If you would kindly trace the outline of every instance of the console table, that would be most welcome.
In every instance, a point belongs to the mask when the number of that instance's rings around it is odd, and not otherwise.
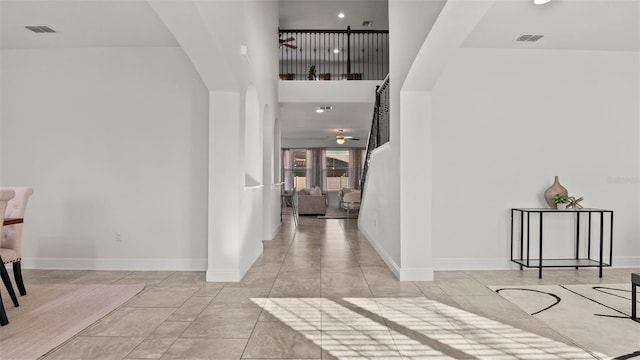
[[[539,268],[539,278],[542,278],[542,269],[552,267],[573,267],[577,269],[581,267],[599,267],[599,277],[602,277],[602,268],[611,266],[612,260],[613,226],[613,211],[609,210],[589,208],[559,210],[547,208],[511,208],[511,261],[520,265],[520,271],[524,267]],[[575,257],[568,259],[543,259],[543,220],[545,216],[556,216],[560,214],[575,219],[576,223],[575,232]],[[539,248],[538,258],[531,259],[530,252],[531,213],[538,219],[539,236],[538,243]],[[586,245],[586,256],[580,256],[581,227],[580,223],[585,214],[587,218]],[[599,235],[595,242],[598,248],[596,259],[592,259],[592,217],[596,220],[598,227],[597,231]],[[605,228],[608,224],[608,249],[604,249],[605,241]],[[514,245],[519,240],[519,254],[514,254],[514,250],[518,250]],[[604,260],[606,250],[608,250],[608,263]],[[519,236],[514,234],[519,222]]]

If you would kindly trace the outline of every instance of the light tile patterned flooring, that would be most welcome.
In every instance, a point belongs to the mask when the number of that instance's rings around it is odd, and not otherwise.
[[[604,279],[598,279],[596,270],[546,270],[540,281],[535,270],[511,271],[436,272],[434,282],[398,282],[369,243],[358,231],[355,220],[325,220],[301,216],[299,227],[294,227],[287,217],[275,239],[264,242],[264,252],[240,283],[205,283],[205,272],[68,271],[25,270],[26,283],[122,284],[145,283],[144,291],[118,309],[45,356],[49,359],[439,359],[595,358],[564,337],[494,293],[486,285],[518,285],[628,282],[631,269],[605,269]]]

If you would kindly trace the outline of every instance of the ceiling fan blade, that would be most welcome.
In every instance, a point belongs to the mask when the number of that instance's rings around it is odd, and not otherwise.
[[[283,46],[293,49],[297,49],[297,46],[293,45],[286,44],[282,44]]]
[[[279,41],[283,42],[286,42],[295,41],[295,38],[294,37],[290,37],[286,39],[282,39]]]

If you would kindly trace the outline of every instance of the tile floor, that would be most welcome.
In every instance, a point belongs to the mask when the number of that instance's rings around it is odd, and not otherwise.
[[[601,283],[629,282],[630,269],[606,269],[604,279],[599,279],[595,270],[547,270],[540,281],[535,270],[511,271],[436,272],[434,282],[398,282],[365,238],[358,232],[355,220],[327,220],[301,216],[299,227],[294,227],[287,217],[275,239],[264,242],[264,252],[240,283],[206,283],[204,272],[49,271],[41,270],[25,270],[25,283],[109,283],[120,284],[145,283],[145,290],[118,309],[45,356],[45,359],[472,359],[511,359],[526,358],[549,359],[594,359],[593,355],[580,349],[568,339],[522,311],[490,290],[486,285]]]

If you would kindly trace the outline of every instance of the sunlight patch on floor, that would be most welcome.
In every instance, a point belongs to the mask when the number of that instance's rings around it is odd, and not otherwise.
[[[591,354],[577,347],[570,346],[487,318],[434,301],[422,298],[343,298],[344,305],[326,298],[253,298],[252,301],[260,306],[272,316],[286,324],[335,357],[342,360],[389,359],[452,359],[464,357],[487,359],[563,359],[570,360],[591,359],[602,354]]]

